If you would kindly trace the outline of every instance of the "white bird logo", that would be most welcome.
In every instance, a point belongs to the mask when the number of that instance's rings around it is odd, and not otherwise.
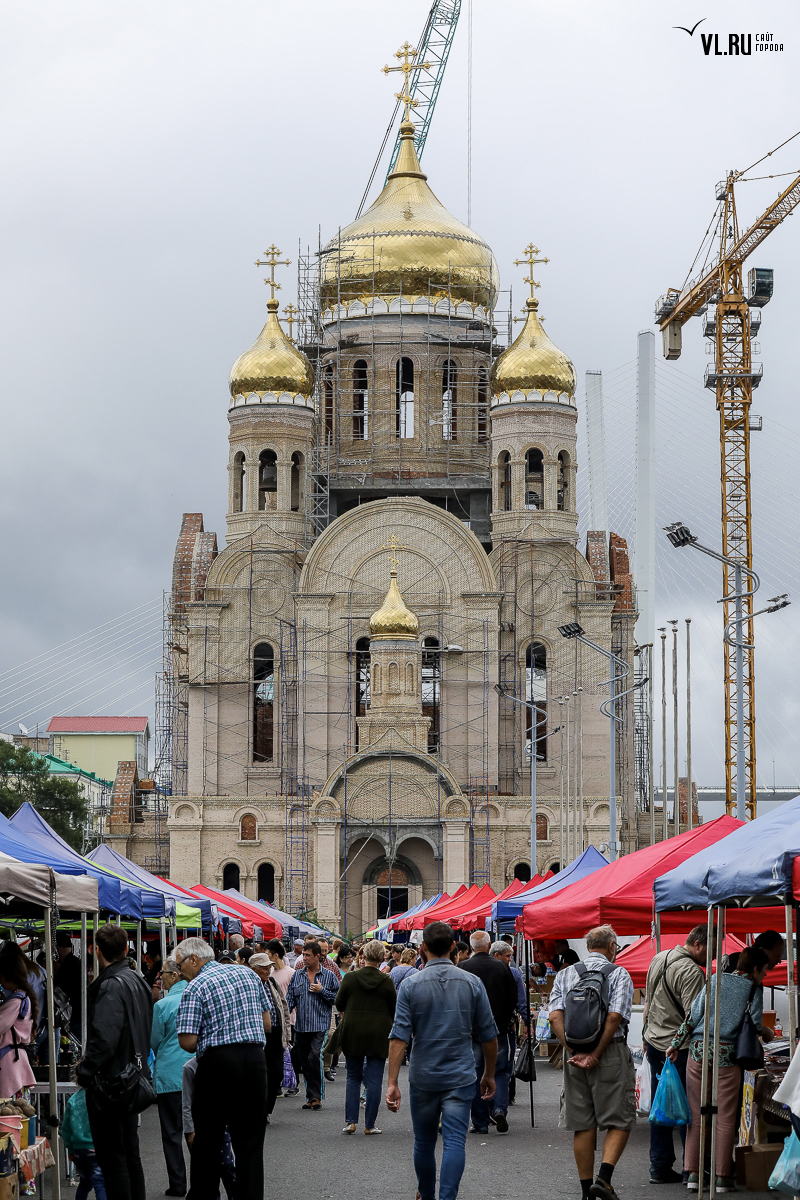
[[[691,38],[699,25],[700,24],[707,19],[703,18],[696,23],[691,29],[681,26],[676,26],[672,29],[679,29],[684,31],[688,33]]]

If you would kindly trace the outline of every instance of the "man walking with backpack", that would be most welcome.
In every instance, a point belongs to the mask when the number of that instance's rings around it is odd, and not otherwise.
[[[698,994],[704,988],[705,976],[700,966],[706,962],[707,930],[705,925],[698,925],[688,934],[685,944],[656,954],[650,963],[646,984],[644,1030],[645,1048],[651,1074],[651,1101],[655,1096],[659,1075],[664,1066],[666,1053]],[[674,1170],[675,1154],[672,1127],[650,1123],[650,1181],[654,1184],[681,1182],[683,1176]],[[675,1064],[685,1090],[688,1049],[679,1051]],[[684,1126],[679,1131],[683,1143],[687,1134]]]
[[[567,967],[556,975],[550,1003],[550,1025],[564,1048],[564,1078],[559,1126],[574,1131],[573,1148],[584,1200],[619,1200],[612,1184],[613,1173],[636,1122],[635,1069],[626,1038],[633,997],[633,982],[625,968],[613,966],[618,948],[615,931],[608,925],[592,929],[586,938],[588,954],[586,961]],[[597,1178],[593,1182],[596,1130],[607,1130]]]

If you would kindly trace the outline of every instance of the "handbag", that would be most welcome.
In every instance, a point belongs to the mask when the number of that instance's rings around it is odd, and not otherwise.
[[[129,1114],[139,1114],[155,1102],[155,1095],[147,1065],[147,1059],[136,1045],[135,1027],[129,1003],[128,990],[123,983],[123,1004],[134,1044],[134,1061],[127,1064],[121,1072],[109,1078],[96,1077],[92,1088],[93,1094],[93,1102],[99,1107],[108,1105],[112,1110]]]
[[[537,1077],[535,1060],[532,1049],[526,1038],[517,1053],[513,1073],[516,1078],[523,1082],[535,1082]]]
[[[751,1006],[757,985],[753,983],[735,1043],[735,1057],[737,1065],[746,1070],[753,1071],[761,1069],[764,1064],[764,1051],[751,1012]]]

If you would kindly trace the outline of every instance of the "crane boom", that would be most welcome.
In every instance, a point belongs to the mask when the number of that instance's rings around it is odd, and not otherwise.
[[[723,619],[726,628],[734,618],[734,593],[730,578],[739,565],[753,571],[750,463],[750,408],[753,390],[762,378],[752,365],[752,334],[756,328],[750,307],[763,305],[771,294],[771,271],[766,294],[751,293],[748,301],[744,294],[742,268],[748,256],[800,203],[800,174],[743,234],[739,235],[734,188],[742,173],[731,171],[724,182],[717,184],[719,253],[716,265],[685,289],[670,289],[656,304],[656,322],[662,330],[665,358],[676,359],[681,353],[681,327],[691,316],[704,312],[704,335],[714,339],[715,366],[706,370],[705,386],[714,390],[720,422],[722,555],[734,565],[723,565]],[[738,816],[756,817],[756,766],[753,596],[749,594],[741,598],[744,623],[737,625],[737,639],[742,639],[742,678],[737,678],[735,648],[724,639],[726,811],[732,813],[735,798]]]

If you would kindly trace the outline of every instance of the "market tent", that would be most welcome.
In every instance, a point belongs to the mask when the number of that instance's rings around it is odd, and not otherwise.
[[[619,935],[642,934],[650,930],[653,917],[653,885],[656,878],[724,837],[743,823],[731,817],[723,816],[668,839],[622,857],[565,888],[557,894],[526,904],[517,924],[527,938],[581,938],[592,928],[605,923],[612,924]],[[667,915],[662,931],[687,931],[698,921],[685,913]]]
[[[625,967],[631,975],[635,988],[645,987],[647,974],[651,961],[657,952],[656,944],[651,935],[647,934],[621,951],[617,956],[616,963]],[[764,980],[764,986],[785,988],[787,983],[786,963],[779,963],[776,967],[768,971]],[[733,954],[741,952],[745,947],[745,943],[734,934],[728,933],[724,937],[723,954]],[[687,936],[681,932],[661,936],[661,950],[668,950],[684,944]]]
[[[282,937],[282,927],[280,922],[269,914],[268,910],[259,905],[247,900],[239,900],[226,893],[198,884],[191,889],[195,895],[204,896],[229,909],[242,921],[243,929],[246,923],[251,931],[244,936],[253,938],[253,926],[260,928],[265,939]]]
[[[381,936],[399,927],[399,921],[433,906],[443,899],[445,893],[438,893],[437,895],[421,902],[407,910],[403,913],[385,917],[378,922],[366,932],[366,936]]]
[[[289,926],[299,929],[301,934],[309,933],[320,934],[325,932],[321,927],[302,920],[297,917],[279,910],[273,905],[261,900],[254,903],[236,889],[225,889],[221,894],[225,896],[229,896],[233,899],[242,902],[250,907],[263,907],[272,918],[280,922],[284,929]]]
[[[529,882],[514,878],[502,892],[493,897],[487,902],[483,901],[459,915],[459,928],[463,930],[485,929],[487,921],[490,920],[492,910],[497,901],[503,899],[508,899],[529,888]]]
[[[88,876],[72,876],[58,873],[45,865],[21,862],[0,851],[0,895],[13,897],[36,906],[51,907],[54,903],[59,909],[83,912],[98,911],[98,890],[96,881]]]
[[[440,905],[417,914],[411,918],[408,927],[412,929],[423,929],[429,924],[435,921],[441,921],[450,925],[454,929],[461,929],[460,920],[461,915],[469,913],[474,908],[482,906],[489,907],[496,894],[490,885],[486,884],[480,887],[475,886],[475,895],[471,894],[472,888],[460,897],[456,897],[447,905]]]
[[[176,905],[181,904],[186,907],[199,909],[203,928],[211,928],[213,921],[212,906],[210,901],[188,896],[173,885],[152,874],[144,868],[128,859],[106,844],[100,844],[85,857],[97,865],[118,875],[137,885],[162,894],[166,898],[167,906],[166,915],[189,916],[177,913]],[[178,924],[183,928],[183,922],[179,920]],[[197,919],[195,915],[195,927],[197,927]]]
[[[608,865],[607,861],[594,846],[589,846],[585,851],[555,875],[551,873],[537,884],[532,879],[524,891],[511,898],[499,896],[492,907],[491,919],[497,926],[500,932],[510,932],[515,928],[514,923],[515,919],[520,916],[525,905],[539,899],[553,895],[597,870]]]
[[[100,907],[114,913],[139,920],[144,916],[141,890],[133,885],[126,884],[108,873],[102,868],[88,862],[49,826],[32,804],[26,801],[7,823],[7,828],[17,838],[29,845],[35,861],[45,861],[38,857],[46,852],[63,865],[54,867],[58,871],[72,865],[97,879]],[[155,907],[159,910],[152,915],[164,916],[163,898],[159,897]],[[0,848],[5,848],[0,838]],[[15,851],[9,851],[16,856]]]
[[[728,836],[657,878],[654,885],[656,912],[681,908],[704,908],[716,904],[756,902],[759,907],[772,903],[783,904],[792,894],[793,864],[800,852],[800,797],[796,797],[770,812],[735,829]],[[736,925],[748,931],[761,926]]]
[[[461,885],[452,895],[444,892],[436,904],[428,907],[425,912],[430,915],[430,920],[437,920],[439,911],[445,908],[455,900],[468,893],[472,895],[476,894],[478,889],[474,885],[470,888],[466,885]],[[409,930],[413,928],[413,916],[402,916],[392,920],[390,928]]]

